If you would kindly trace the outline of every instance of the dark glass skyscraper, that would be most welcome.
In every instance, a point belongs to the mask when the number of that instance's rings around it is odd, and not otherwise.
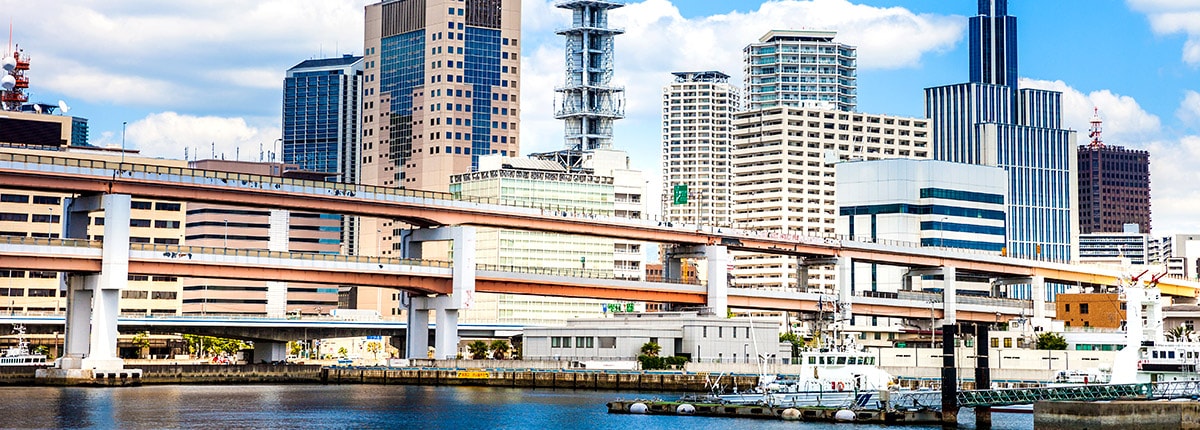
[[[1016,17],[1007,15],[1007,0],[978,0],[978,15],[969,18],[970,46],[970,82],[1000,85],[1017,88],[1018,71],[1017,50],[1017,28]]]
[[[360,142],[362,70],[362,57],[347,55],[339,58],[306,60],[288,70],[284,82],[283,111],[282,162],[296,164],[303,170],[327,174],[325,179],[342,182],[358,182],[358,158]]]

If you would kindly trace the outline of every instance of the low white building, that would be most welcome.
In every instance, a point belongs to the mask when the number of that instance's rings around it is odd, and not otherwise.
[[[645,343],[654,342],[661,346],[660,357],[683,356],[694,362],[755,362],[758,355],[773,359],[790,359],[790,344],[779,342],[780,324],[776,320],[701,316],[696,312],[657,312],[645,313],[614,314],[608,318],[570,320],[565,327],[526,327],[523,345],[523,358],[527,360],[616,361],[635,361]]]

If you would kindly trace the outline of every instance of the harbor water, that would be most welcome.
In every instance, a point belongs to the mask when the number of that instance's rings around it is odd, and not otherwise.
[[[468,387],[376,385],[291,385],[172,385],[112,388],[56,387],[0,387],[5,410],[0,415],[0,428],[101,428],[146,429],[178,428],[233,429],[337,429],[346,428],[483,429],[728,429],[735,428],[760,429],[879,429],[885,426],[794,422],[751,419],[607,414],[605,403],[611,400],[645,398],[675,398],[678,394],[626,393],[604,391]],[[1032,414],[995,413],[992,429],[1033,429]],[[961,428],[972,428],[973,419],[969,409],[960,413]],[[932,429],[941,427],[903,426],[890,428]]]

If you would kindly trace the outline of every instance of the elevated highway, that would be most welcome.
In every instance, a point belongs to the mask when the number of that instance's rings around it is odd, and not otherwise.
[[[282,279],[334,285],[358,285],[396,289],[419,294],[450,294],[451,263],[445,261],[348,256],[166,245],[130,244],[129,273],[154,276],[182,276],[269,281]],[[507,266],[477,265],[475,287],[478,292],[637,301],[704,306],[708,292],[704,285],[680,283],[635,281],[614,279],[612,273],[592,270],[560,270]],[[48,239],[17,237],[0,237],[0,269],[94,273],[102,270],[101,242],[75,239]],[[732,288],[727,292],[732,306],[745,309],[816,312],[823,302],[833,302],[829,295],[791,291]],[[934,293],[907,292],[903,294],[880,295],[864,292],[853,298],[854,314],[929,319],[932,301],[942,295]],[[1008,317],[1027,314],[1032,302],[1028,300],[968,297],[959,297],[958,318],[971,321],[994,321],[997,312]],[[935,303],[934,308],[943,308],[945,304]],[[942,318],[941,309],[935,311]]]
[[[1092,266],[1038,261],[921,247],[906,243],[877,243],[841,238],[775,234],[702,226],[680,226],[648,219],[633,219],[583,212],[573,208],[548,206],[532,207],[497,200],[459,199],[450,194],[361,185],[307,181],[274,177],[36,155],[0,154],[0,184],[12,188],[83,194],[127,194],[145,198],[318,212],[396,219],[420,227],[467,225],[589,235],[677,245],[722,245],[731,250],[791,255],[813,258],[847,257],[855,261],[907,267],[955,267],[959,272],[999,278],[1042,277],[1047,283],[1116,285],[1123,272]],[[1165,277],[1157,284],[1165,295],[1197,298],[1200,282]]]

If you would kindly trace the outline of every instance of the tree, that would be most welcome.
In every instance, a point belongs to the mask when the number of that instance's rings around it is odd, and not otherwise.
[[[1036,349],[1043,350],[1064,350],[1068,347],[1064,337],[1056,333],[1048,332],[1040,334],[1037,338]]]
[[[1176,341],[1185,341],[1190,338],[1193,332],[1192,328],[1182,325],[1170,329],[1166,334],[1167,340]]]
[[[373,358],[378,361],[378,354],[382,348],[380,342],[375,341],[367,342],[366,349],[367,351],[373,354]]]
[[[657,357],[661,350],[661,346],[654,342],[648,342],[641,347],[641,354],[652,357]]]
[[[504,359],[508,352],[510,348],[510,346],[506,340],[498,339],[491,342],[490,348],[493,353],[493,359]]]
[[[289,353],[294,356],[299,356],[303,350],[303,345],[301,342],[293,341],[288,343]]]
[[[792,332],[788,332],[779,334],[779,342],[786,342],[790,343],[792,350],[792,357],[799,357],[799,349],[804,345],[804,340],[797,335],[796,333]]]
[[[489,347],[487,343],[481,340],[476,340],[468,345],[468,349],[471,354],[472,359],[483,359],[487,357],[489,351]]]
[[[150,345],[149,336],[149,332],[142,332],[133,336],[131,340],[131,344],[138,349],[137,353],[139,358],[144,357]]]

